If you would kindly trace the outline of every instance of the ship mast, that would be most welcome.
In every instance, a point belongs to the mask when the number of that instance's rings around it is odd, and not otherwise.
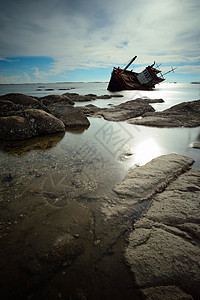
[[[128,64],[124,69],[123,71],[125,71],[132,63],[137,57],[136,55]]]

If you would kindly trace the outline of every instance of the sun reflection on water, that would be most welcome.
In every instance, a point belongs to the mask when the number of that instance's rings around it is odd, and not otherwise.
[[[150,138],[138,144],[134,150],[135,156],[134,154],[135,159],[135,163],[138,165],[143,165],[145,164],[154,158],[158,157],[158,156],[162,155],[162,151],[161,148],[153,138]]]

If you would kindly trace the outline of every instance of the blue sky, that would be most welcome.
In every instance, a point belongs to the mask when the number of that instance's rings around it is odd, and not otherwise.
[[[0,83],[13,83],[75,81],[108,81],[113,66],[120,66],[137,54],[138,57],[133,66],[135,71],[141,71],[144,66],[155,62],[162,63],[162,71],[166,71],[172,66],[179,68],[174,73],[170,73],[167,77],[167,81],[180,81],[185,82],[200,81],[200,28],[199,24],[200,6],[200,0],[122,0],[72,0],[5,0],[0,0],[1,7],[0,16]]]

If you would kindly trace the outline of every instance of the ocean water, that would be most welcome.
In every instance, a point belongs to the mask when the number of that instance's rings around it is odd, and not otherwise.
[[[126,235],[120,226],[124,222],[133,222],[143,214],[148,206],[148,202],[136,207],[131,220],[125,220],[123,215],[117,216],[114,208],[116,196],[112,190],[115,184],[119,183],[130,170],[138,166],[143,165],[154,158],[164,154],[175,153],[185,155],[194,159],[193,167],[200,169],[200,151],[191,147],[192,142],[200,141],[200,127],[190,128],[157,128],[131,125],[125,122],[115,122],[107,121],[102,118],[89,118],[90,122],[89,128],[85,130],[68,130],[64,133],[38,137],[23,141],[13,142],[0,141],[0,198],[1,222],[2,229],[1,238],[9,240],[8,244],[5,243],[8,255],[13,263],[10,272],[18,273],[18,264],[15,260],[15,249],[9,244],[19,247],[16,257],[21,262],[28,252],[25,238],[20,247],[16,237],[27,231],[34,246],[34,227],[36,223],[40,225],[40,231],[48,235],[50,230],[53,232],[54,228],[46,229],[45,225],[50,223],[52,214],[56,212],[65,211],[67,216],[69,205],[77,205],[77,211],[80,203],[90,211],[94,218],[93,243],[82,237],[86,250],[73,265],[65,267],[46,275],[45,282],[31,286],[29,281],[31,299],[45,299],[44,294],[48,295],[55,292],[56,286],[60,285],[62,293],[56,290],[56,297],[62,294],[68,299],[111,299],[114,293],[121,295],[119,299],[141,299],[135,290],[130,288],[131,280],[130,275],[123,262],[122,256]],[[152,99],[163,99],[164,103],[152,104],[157,111],[161,111],[174,105],[186,101],[200,100],[200,84],[172,83],[165,83],[160,85],[154,91],[122,91],[116,93],[123,94],[123,98],[100,99],[88,102],[75,103],[76,106],[91,104],[101,107],[107,107],[111,104],[117,105],[123,102],[141,97],[148,97]],[[0,95],[11,93],[21,93],[37,97],[53,94],[62,94],[66,92],[75,92],[83,95],[93,93],[98,95],[113,94],[107,90],[107,82],[85,83],[47,83],[12,85],[0,85]],[[59,222],[65,222],[65,216],[54,218],[55,228]],[[121,272],[121,278],[113,275],[113,270],[118,266]],[[81,298],[76,298],[70,286],[79,292]],[[60,274],[67,272],[68,276],[65,282]],[[91,287],[91,278],[96,278],[96,282]],[[8,275],[7,283],[11,282],[12,276]],[[23,292],[19,291],[24,295],[29,295],[29,291]],[[72,225],[68,224],[68,234]],[[112,219],[116,222],[113,229]],[[42,245],[44,237],[39,241]],[[4,253],[3,259],[7,260]],[[112,240],[116,234],[116,240]]]

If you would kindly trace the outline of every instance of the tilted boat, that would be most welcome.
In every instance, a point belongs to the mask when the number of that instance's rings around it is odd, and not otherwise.
[[[164,75],[172,71],[176,68],[173,68],[169,71],[164,74],[157,68],[160,66],[154,66],[156,65],[155,61],[152,65],[146,67],[142,72],[138,73],[134,72],[131,70],[127,70],[128,68],[133,62],[137,57],[136,55],[127,65],[124,69],[123,69],[119,67],[118,68],[114,67],[111,76],[109,84],[107,89],[110,91],[131,90],[151,90],[156,87],[154,86],[164,81],[165,80]]]

